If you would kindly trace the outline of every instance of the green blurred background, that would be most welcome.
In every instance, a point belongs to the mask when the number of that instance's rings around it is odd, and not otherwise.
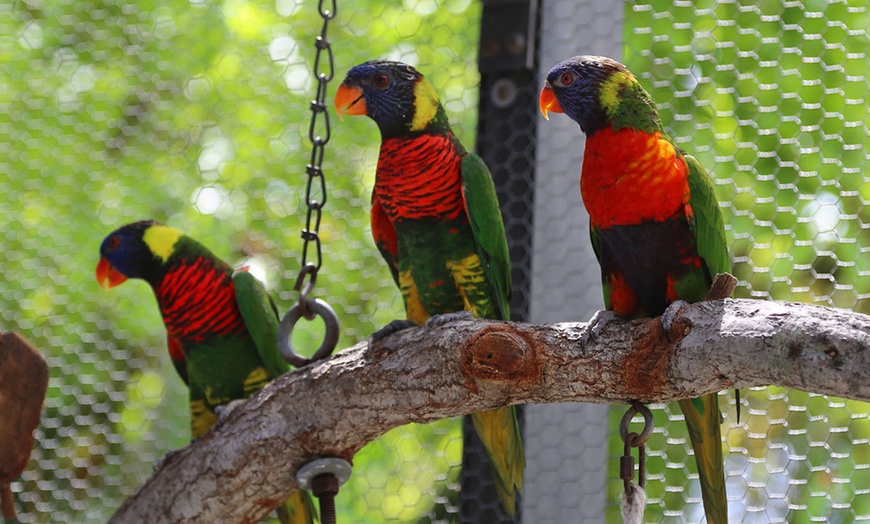
[[[13,485],[22,522],[104,522],[127,495],[147,478],[154,460],[189,441],[186,393],[166,355],[163,326],[148,285],[138,281],[104,292],[93,277],[99,243],[110,230],[130,221],[153,217],[184,231],[233,264],[250,263],[286,311],[297,296],[291,290],[299,266],[308,144],[309,102],[314,95],[313,42],[322,25],[314,1],[170,0],[141,2],[16,0],[0,5],[0,214],[6,218],[0,239],[0,329],[20,331],[45,353],[51,367],[51,379],[37,445],[26,473]],[[865,169],[870,149],[868,12],[862,2],[791,2],[626,2],[624,59],[659,103],[667,129],[713,173],[728,225],[739,296],[808,302],[870,312],[870,184]],[[727,420],[729,495],[743,504],[737,519],[847,522],[870,514],[870,425],[867,405],[770,387],[746,393],[742,423],[736,424],[732,398]],[[349,67],[375,57],[399,59],[419,66],[440,93],[457,134],[468,146],[474,145],[479,79],[476,63],[481,3],[469,0],[340,1],[338,17],[330,26],[337,73],[328,97]],[[333,304],[343,324],[339,348],[352,345],[403,312],[401,301],[370,238],[368,207],[379,138],[374,124],[366,118],[332,119],[333,131],[324,162],[329,197],[321,227],[325,261],[314,294]],[[337,500],[342,522],[431,522],[451,515],[462,449],[458,421],[400,428],[367,446],[355,459],[354,475]],[[700,520],[699,494],[679,414],[657,409],[657,431],[650,444],[647,518],[652,521]],[[316,324],[293,340],[297,347],[315,349],[323,329]],[[608,484],[609,520],[618,518],[619,480]],[[611,453],[621,454],[621,444],[615,436]]]

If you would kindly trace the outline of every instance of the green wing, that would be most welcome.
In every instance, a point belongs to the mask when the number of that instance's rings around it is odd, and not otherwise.
[[[461,161],[463,199],[477,249],[483,265],[487,280],[491,284],[502,320],[510,320],[509,304],[512,286],[510,260],[505,230],[494,184],[488,168],[480,157],[474,154],[466,154]]]
[[[512,285],[509,253],[504,226],[496,192],[489,170],[480,157],[467,153],[462,160],[462,190],[465,207],[478,253],[481,259],[486,279],[490,284],[502,320],[510,320],[509,303]],[[496,491],[509,515],[515,515],[517,494],[521,495],[523,490],[525,461],[523,447],[515,410],[511,407],[471,414],[471,420],[487,451],[493,466]]]
[[[605,275],[602,271],[601,279],[603,296],[606,310],[612,311],[613,307],[611,297],[611,286],[608,278],[605,278]],[[589,230],[590,238],[593,250],[599,265],[601,260],[600,251],[600,240],[598,231],[599,230],[593,227],[590,219]]]
[[[705,510],[709,522],[727,522],[727,504],[720,423],[721,419],[717,394],[713,393],[699,398],[682,400],[678,403],[685,417],[695,455]],[[716,197],[712,180],[706,171],[693,156],[684,155],[689,169],[690,202],[694,215],[689,224],[696,238],[698,253],[705,262],[711,278],[717,274],[730,271],[730,261],[727,250],[723,220]]]
[[[702,165],[692,155],[684,155],[689,171],[688,180],[691,194],[690,201],[694,214],[694,220],[689,223],[696,237],[698,253],[705,261],[712,277],[717,274],[731,271],[722,215],[719,209],[712,180]]]
[[[278,349],[278,331],[279,325],[277,308],[261,282],[248,272],[243,270],[236,270],[232,277],[235,289],[236,300],[247,328],[256,346],[261,359],[270,377],[274,378],[288,371],[289,366],[282,358]]]

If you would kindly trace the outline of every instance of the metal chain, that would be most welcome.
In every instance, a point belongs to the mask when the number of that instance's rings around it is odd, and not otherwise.
[[[282,318],[279,328],[279,351],[286,361],[296,367],[301,367],[329,356],[339,340],[339,321],[333,309],[325,302],[319,299],[309,299],[308,296],[315,286],[317,274],[323,262],[319,230],[323,208],[327,200],[326,182],[322,168],[326,145],[332,135],[326,101],[328,83],[335,75],[334,59],[331,47],[327,38],[329,22],[336,16],[336,0],[332,0],[329,10],[324,8],[326,0],[319,0],[318,10],[323,22],[321,32],[315,41],[316,52],[313,69],[318,83],[315,99],[311,103],[310,108],[312,113],[309,128],[309,138],[313,146],[310,161],[306,166],[307,180],[305,200],[307,207],[305,227],[300,231],[303,242],[301,267],[293,289],[300,292],[299,300]],[[323,342],[311,358],[302,357],[294,351],[291,341],[292,331],[299,319],[303,317],[313,321],[318,315],[322,318],[326,328]],[[316,253],[316,263],[308,262],[309,248],[313,241]],[[327,55],[327,61],[322,60],[324,51]],[[328,69],[322,72],[324,61]]]
[[[336,0],[332,0],[329,9],[325,9],[326,0],[319,0],[318,10],[323,22],[321,33],[315,40],[316,53],[314,63],[314,71],[318,84],[315,98],[311,103],[310,108],[312,113],[309,128],[309,138],[313,146],[310,162],[305,168],[308,176],[305,196],[307,208],[305,228],[300,232],[304,242],[302,252],[302,266],[294,288],[301,292],[299,305],[307,319],[312,316],[305,306],[305,301],[316,281],[316,276],[323,263],[319,231],[322,215],[322,210],[327,200],[326,182],[322,168],[325,148],[331,137],[330,121],[326,103],[328,81],[333,79],[335,72],[334,59],[330,43],[327,38],[329,22],[336,16]],[[308,262],[309,246],[313,241],[316,252],[316,263]],[[327,55],[327,72],[321,71],[324,51]],[[310,282],[303,288],[305,275],[309,276]],[[315,194],[315,188],[320,192]]]

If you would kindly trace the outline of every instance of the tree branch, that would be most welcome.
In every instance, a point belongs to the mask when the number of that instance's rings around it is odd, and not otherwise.
[[[335,456],[350,460],[363,445],[392,428],[412,422],[426,422],[519,403],[581,402],[618,403],[634,398],[646,402],[665,402],[732,388],[778,385],[870,402],[870,316],[803,304],[747,300],[701,302],[684,308],[676,318],[669,342],[664,338],[658,319],[608,323],[596,341],[583,349],[580,343],[585,323],[568,323],[542,326],[478,320],[407,330],[391,336],[370,349],[362,342],[321,363],[282,376],[229,415],[224,423],[169,459],[115,514],[111,522],[256,522],[296,488],[295,471],[305,463],[318,456]]]

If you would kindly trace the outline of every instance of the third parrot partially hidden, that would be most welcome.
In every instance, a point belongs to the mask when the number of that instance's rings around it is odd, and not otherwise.
[[[432,86],[415,68],[401,62],[377,60],[358,65],[349,70],[334,99],[338,115],[367,115],[377,124],[382,138],[372,198],[371,223],[375,242],[387,263],[403,296],[407,319],[419,326],[435,315],[468,311],[475,317],[508,320],[511,288],[510,262],[504,227],[494,185],[489,171],[480,157],[465,150],[451,130],[446,114]],[[518,497],[522,494],[525,461],[515,409],[511,407],[471,415],[474,426],[488,452],[500,500],[508,513],[514,516]]]
[[[272,379],[289,370],[278,350],[278,312],[262,284],[245,270],[234,270],[201,244],[177,230],[153,221],[141,221],[126,225],[109,234],[102,243],[95,276],[102,287],[111,288],[131,278],[143,279],[152,287],[167,333],[167,343],[171,360],[189,390],[192,438],[199,438],[218,422],[217,412],[220,407],[255,394]],[[309,495],[299,489],[277,509],[281,523],[310,524],[316,516]]]
[[[612,59],[596,56],[578,56],[561,62],[550,70],[540,97],[540,108],[546,118],[548,112],[562,112],[578,123],[587,136],[580,183],[582,198],[590,216],[590,233],[594,250],[600,264],[606,309],[617,316],[630,319],[663,315],[670,304],[681,300],[690,303],[704,300],[714,276],[730,269],[722,217],[709,175],[697,160],[680,149],[664,129],[652,99],[629,70]],[[703,502],[708,522],[726,523],[728,517],[718,397],[716,393],[680,401],[697,462]],[[599,321],[608,319],[607,315],[597,315]]]

